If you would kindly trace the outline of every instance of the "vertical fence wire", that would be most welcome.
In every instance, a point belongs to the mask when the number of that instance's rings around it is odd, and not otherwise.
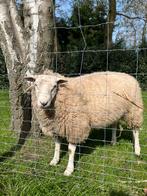
[[[79,0],[77,1],[78,9],[78,27],[56,27],[55,8],[54,6],[53,10],[54,20],[53,29],[55,33],[55,51],[51,53],[55,56],[55,71],[58,72],[59,58],[57,57],[61,54],[68,55],[75,54],[81,54],[81,61],[78,73],[74,73],[80,77],[80,81],[79,86],[80,92],[82,92],[82,79],[85,56],[88,52],[90,54],[105,53],[106,55],[106,79],[105,94],[104,96],[108,97],[108,86],[107,73],[110,69],[109,64],[110,66],[109,58],[110,52],[123,52],[132,51],[136,52],[136,66],[135,73],[130,73],[138,79],[139,74],[139,54],[140,50],[136,45],[136,49],[110,49],[109,44],[110,40],[109,39],[110,23],[108,22],[104,24],[88,25],[82,26],[81,22],[81,18],[80,5]],[[125,160],[122,160],[120,154],[125,152],[121,152],[117,149],[117,145],[115,149],[109,146],[106,150],[107,144],[107,132],[113,129],[105,127],[102,141],[104,145],[104,147],[98,145],[96,147],[80,144],[77,145],[79,151],[77,152],[78,160],[79,161],[75,161],[77,169],[76,174],[73,173],[73,177],[77,178],[86,179],[92,183],[95,179],[95,175],[98,181],[102,186],[104,190],[108,183],[113,184],[117,186],[119,183],[127,181],[127,182],[131,181],[131,182],[135,181],[134,172],[140,172],[139,168],[138,166],[138,171],[135,171],[134,166],[134,161],[137,165],[137,160],[131,157],[134,152],[134,148],[131,152],[127,152],[128,158],[125,163],[126,164],[127,160],[130,165],[130,169],[126,169],[124,165],[119,165],[117,169],[116,166],[111,164],[109,166],[109,162],[107,159],[118,162],[119,158],[122,162]],[[40,171],[41,174],[44,178],[46,173],[51,173],[54,177],[59,175],[62,176],[63,166],[61,162],[57,169],[51,169],[39,160],[46,156],[48,150],[47,145],[48,140],[41,138],[43,140],[41,147],[38,141],[38,137],[37,133],[33,133],[32,141],[32,145],[27,148],[34,148],[34,152],[31,151],[33,155],[40,158],[38,160],[37,157],[33,163],[33,165],[36,177]],[[66,29],[70,30],[75,28],[79,30],[81,34],[84,45],[82,49],[78,50],[64,51],[59,51],[57,40],[57,33],[58,29]],[[106,49],[87,49],[87,42],[84,33],[84,28],[95,27],[102,25],[107,25],[107,45]],[[87,162],[83,159],[82,155],[87,156],[86,152],[83,153],[82,149],[83,147],[89,150],[98,150],[96,149],[98,146],[102,153],[96,152],[97,157],[93,157],[94,162],[89,162],[87,157]],[[114,181],[107,181],[108,177],[114,177],[114,179],[117,179],[117,174],[115,170],[120,171],[124,171],[127,175],[129,172],[129,175],[120,177],[120,182]],[[97,167],[97,163],[96,159],[102,159],[101,163],[99,163],[99,167],[103,170],[94,169]],[[93,142],[99,142],[97,139],[89,138],[88,141]],[[107,150],[116,153],[117,157],[114,155],[110,156],[110,153],[107,152]],[[22,156],[22,160],[26,161],[26,164],[32,162],[26,159]],[[88,168],[84,167],[86,164],[90,169],[92,164],[93,168],[93,171],[86,169]],[[38,164],[42,164],[43,167],[41,171],[38,168]],[[108,108],[110,103],[107,98],[106,106],[104,107]],[[53,151],[53,146],[51,142],[49,151]],[[67,161],[68,157],[62,156],[63,161]],[[109,113],[105,113],[105,119],[109,118]],[[62,152],[64,155],[67,150],[62,149]],[[5,119],[0,119],[3,124],[4,124]],[[4,141],[0,142],[2,144],[8,144]],[[107,173],[109,168],[113,172]],[[147,50],[147,48],[142,48],[142,50]],[[6,108],[2,105],[2,110]],[[63,142],[62,144],[67,146],[67,144]],[[147,155],[145,152],[144,155],[145,158]],[[146,145],[147,144],[143,144],[145,149]],[[144,164],[146,167],[146,163],[144,160]],[[82,172],[88,176],[81,174]],[[90,112],[95,112],[95,116],[97,112],[93,111]],[[100,179],[96,176],[101,176]],[[135,187],[133,184],[132,186],[134,189]],[[92,154],[88,154],[89,157]],[[5,137],[10,137],[6,135]],[[146,171],[143,172],[147,173]],[[93,176],[93,178],[90,177]]]

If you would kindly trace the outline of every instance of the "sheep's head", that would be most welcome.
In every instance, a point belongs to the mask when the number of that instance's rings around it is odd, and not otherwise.
[[[57,75],[33,75],[24,78],[28,81],[31,82],[34,87],[36,95],[38,107],[44,108],[44,109],[49,107],[52,101],[55,97],[57,93],[58,87],[59,84],[62,83],[67,82],[64,77],[60,77]]]

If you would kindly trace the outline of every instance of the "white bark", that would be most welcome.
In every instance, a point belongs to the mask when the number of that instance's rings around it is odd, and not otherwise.
[[[29,15],[29,17],[26,17],[25,20],[25,26],[29,35],[28,52],[27,58],[28,64],[28,68],[31,73],[33,73],[36,65],[37,57],[37,53],[38,39],[38,26],[39,20],[38,9],[40,5],[41,2],[39,0],[36,2],[35,0],[31,0],[30,3],[28,0],[24,0],[24,4],[25,10]]]
[[[52,6],[52,0],[38,0],[36,3],[36,0],[32,0],[31,2],[27,0],[24,0],[25,25],[25,29],[27,30],[29,42],[28,41],[27,56],[27,60],[28,70],[29,70],[28,74],[40,71],[40,67],[46,66],[47,63],[50,67],[50,63],[51,55],[48,55],[48,49],[51,44],[52,47],[53,43],[53,39],[52,32],[54,30],[49,30],[49,27],[53,25]]]
[[[53,5],[52,0],[37,0],[39,1],[34,0],[28,1],[30,0],[24,0],[24,14],[25,18],[24,22],[25,26],[23,29],[15,4],[15,0],[0,0],[0,20],[1,46],[6,60],[6,62],[8,58],[13,69],[17,69],[16,62],[20,63],[25,65],[30,72],[34,72],[35,69],[42,66],[49,67],[52,61],[51,56],[48,52],[49,47],[51,52],[53,49],[53,36],[52,30],[48,28],[53,26],[53,18],[52,9]],[[9,68],[8,71],[9,73]]]
[[[49,17],[50,12],[48,11],[48,7],[52,5],[52,0],[23,0],[24,5],[23,10],[25,20],[22,22],[20,17],[14,0],[0,0],[0,46],[3,52],[5,58],[8,74],[10,86],[11,109],[12,111],[12,125],[13,129],[20,131],[27,131],[30,126],[30,121],[31,111],[29,110],[30,106],[30,100],[27,94],[23,94],[25,86],[23,79],[24,75],[28,69],[34,72],[35,68],[39,70],[41,66],[43,66],[45,61],[49,62],[44,54],[48,54],[48,45],[50,45],[50,38],[53,41],[50,37],[51,34],[48,27],[49,23],[53,20],[52,15]]]
[[[1,47],[3,51],[5,58],[5,60],[7,64],[11,64],[11,65],[14,70],[14,62],[19,60],[18,59],[16,53],[17,52],[13,49],[13,45],[12,40],[14,36],[13,32],[12,31],[12,27],[9,13],[8,8],[6,1],[2,0],[0,2],[0,41]],[[9,74],[10,65],[6,67],[8,72]],[[10,63],[7,62],[9,61]]]
[[[24,61],[25,57],[25,48],[26,46],[23,34],[23,30],[22,25],[20,21],[16,7],[16,5],[15,0],[10,0],[9,3],[9,8],[11,21],[13,26],[13,30],[16,38],[17,40],[18,45],[20,50],[21,64]]]

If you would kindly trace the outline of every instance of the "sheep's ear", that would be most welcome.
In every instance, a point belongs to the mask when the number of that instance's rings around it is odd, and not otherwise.
[[[27,76],[23,78],[25,79],[25,80],[29,82],[35,82],[36,78],[35,76]]]

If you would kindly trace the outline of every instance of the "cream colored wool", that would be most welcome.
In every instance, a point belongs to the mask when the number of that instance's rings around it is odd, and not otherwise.
[[[83,76],[72,78],[66,77],[67,82],[58,86],[58,90],[56,96],[52,102],[50,108],[46,109],[42,109],[38,107],[34,90],[32,92],[32,104],[36,115],[38,119],[42,130],[45,135],[47,135],[66,138],[69,143],[77,144],[82,142],[86,140],[90,134],[91,128],[104,128],[114,124],[120,120],[124,120],[130,128],[134,129],[138,129],[141,127],[143,119],[143,106],[142,99],[141,90],[138,83],[136,79],[129,75],[124,73],[110,72],[102,72],[89,74]],[[129,98],[134,104],[124,98],[124,92]],[[43,74],[53,75],[56,74],[49,71]],[[58,73],[56,77],[60,76]],[[116,95],[119,94],[120,96]]]

